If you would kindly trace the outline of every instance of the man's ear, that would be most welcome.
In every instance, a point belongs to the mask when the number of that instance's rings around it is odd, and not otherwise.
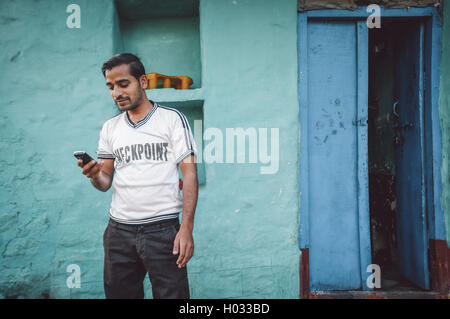
[[[141,75],[140,80],[140,84],[141,86],[144,90],[148,88],[149,83],[148,79],[145,74],[143,75]]]

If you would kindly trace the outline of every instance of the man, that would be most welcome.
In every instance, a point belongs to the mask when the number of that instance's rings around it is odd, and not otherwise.
[[[147,272],[150,279],[154,298],[190,298],[186,266],[193,254],[194,248],[192,232],[198,193],[198,186],[195,160],[196,148],[188,122],[183,114],[174,109],[167,108],[151,101],[146,98],[145,90],[148,86],[145,69],[138,57],[128,53],[114,56],[103,65],[102,71],[111,95],[119,109],[123,112],[105,122],[100,133],[98,152],[99,163],[93,161],[83,166],[80,159],[77,164],[82,168],[82,173],[90,179],[93,186],[102,191],[106,191],[113,185],[113,193],[110,211],[110,220],[103,237],[105,255],[104,266],[104,286],[106,298],[144,298],[143,281]],[[183,196],[180,195],[178,166],[183,178]],[[178,215],[182,210],[182,221],[180,226]]]

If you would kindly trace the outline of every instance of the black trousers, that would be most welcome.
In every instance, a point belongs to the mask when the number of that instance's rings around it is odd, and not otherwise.
[[[186,299],[190,297],[188,280],[186,267],[178,268],[176,261],[179,255],[173,255],[173,243],[180,226],[177,218],[141,225],[130,225],[118,223],[111,219],[104,233],[103,240],[105,256],[104,263],[104,283],[105,295],[107,299],[114,298],[126,299],[130,298],[137,299],[144,298],[143,281],[147,272],[152,286],[153,297],[157,299],[161,298],[168,299]]]

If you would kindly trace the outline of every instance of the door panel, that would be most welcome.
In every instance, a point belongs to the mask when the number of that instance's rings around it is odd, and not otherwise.
[[[368,47],[367,36],[358,38],[357,21],[308,21],[308,156],[309,174],[308,181],[310,268],[310,289],[315,290],[340,290],[357,289],[362,288],[360,246],[360,236],[366,237],[370,236],[368,226],[361,235],[359,229],[358,178],[362,176],[358,169],[358,164],[362,159],[367,169],[367,147],[359,150],[365,154],[358,154],[358,146],[359,134],[364,134],[364,119],[358,120],[358,90],[367,86],[367,80],[358,87],[358,81],[365,78],[358,75],[358,61],[364,61],[357,54],[365,53],[367,60],[367,50],[358,50],[358,46]],[[367,32],[367,28],[361,28],[360,32]],[[360,107],[367,106],[365,102]],[[368,217],[368,211],[363,215]],[[362,129],[358,130],[360,124]]]
[[[398,36],[396,40],[397,48],[395,79],[395,93],[398,103],[394,112],[398,114],[395,129],[398,142],[396,148],[397,224],[397,233],[399,269],[403,276],[424,289],[429,289],[428,261],[427,248],[427,228],[425,215],[424,166],[424,124],[423,74],[424,30],[423,24],[407,22],[398,24]]]

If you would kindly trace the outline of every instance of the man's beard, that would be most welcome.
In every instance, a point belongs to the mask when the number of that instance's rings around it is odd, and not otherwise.
[[[118,107],[120,111],[129,111],[134,109],[138,107],[141,104],[138,102],[132,103],[131,105],[124,107],[121,108],[117,102],[116,101],[116,106]]]
[[[128,111],[132,110],[136,108],[141,104],[142,100],[142,93],[140,93],[135,103],[132,103],[131,105],[124,107],[121,108],[117,102],[115,102],[117,107],[118,107],[120,111]],[[131,99],[127,99],[130,101],[131,103]]]

